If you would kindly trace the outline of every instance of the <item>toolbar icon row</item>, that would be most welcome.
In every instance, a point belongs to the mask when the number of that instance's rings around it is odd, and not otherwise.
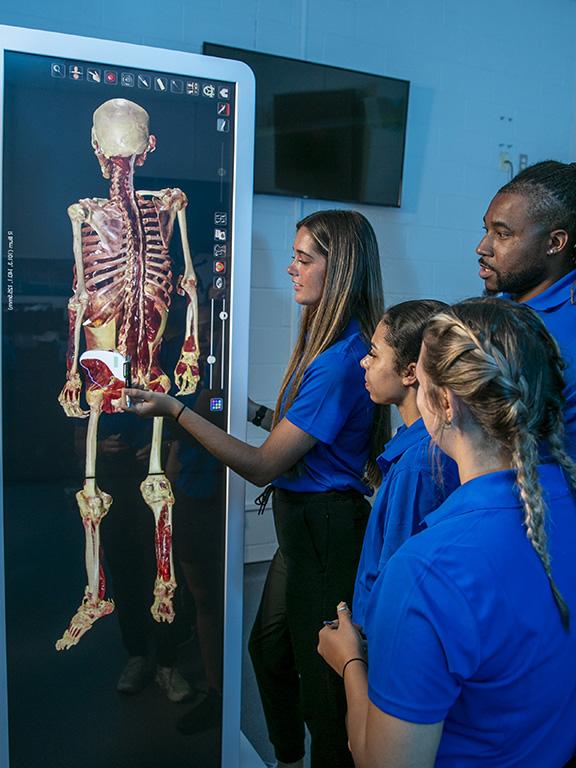
[[[199,81],[180,78],[167,75],[157,75],[146,73],[125,72],[112,69],[103,69],[92,66],[85,67],[78,64],[67,64],[63,62],[51,62],[51,76],[58,79],[69,78],[76,81],[86,80],[95,83],[104,83],[116,86],[119,82],[122,87],[131,88],[137,87],[144,90],[151,90],[196,96],[201,95],[207,98],[229,99],[231,94],[230,86],[218,86],[213,83],[203,83]],[[218,104],[218,115],[229,115],[229,104]]]

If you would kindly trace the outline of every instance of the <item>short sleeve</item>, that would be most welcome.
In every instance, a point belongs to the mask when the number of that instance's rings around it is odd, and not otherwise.
[[[295,401],[284,415],[293,424],[323,443],[329,444],[333,442],[357,405],[361,397],[367,397],[367,407],[369,403],[363,383],[363,373],[357,361],[349,354],[333,354],[329,351],[316,359],[307,369]]]
[[[395,473],[391,480],[384,523],[383,544],[380,560],[381,569],[399,547],[418,530],[419,524],[426,515],[438,507],[443,500],[440,489],[431,472],[417,467],[403,467]]]
[[[367,610],[366,623],[369,657],[369,698],[381,711],[409,722],[420,723],[435,723],[443,720],[460,694],[462,681],[471,677],[478,666],[480,657],[480,640],[476,622],[465,597],[452,577],[450,568],[429,563],[420,555],[400,550],[390,561],[375,583]]]

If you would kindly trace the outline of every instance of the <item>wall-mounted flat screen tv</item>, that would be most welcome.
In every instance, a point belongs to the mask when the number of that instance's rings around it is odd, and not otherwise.
[[[260,193],[400,207],[409,89],[408,81],[230,47],[205,42],[202,51],[208,55],[239,60],[248,64],[254,72],[256,80],[255,192]]]

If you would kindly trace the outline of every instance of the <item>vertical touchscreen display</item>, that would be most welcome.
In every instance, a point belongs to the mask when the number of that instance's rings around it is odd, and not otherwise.
[[[225,429],[229,403],[228,364],[235,96],[235,84],[174,73],[8,51],[5,55],[3,189],[3,408],[4,526],[10,765],[55,768],[220,766],[220,751],[226,473],[215,461],[172,420],[146,419],[120,411],[123,386],[130,384],[169,393]]]

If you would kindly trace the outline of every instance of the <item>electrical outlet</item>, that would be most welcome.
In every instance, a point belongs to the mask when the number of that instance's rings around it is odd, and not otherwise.
[[[519,158],[518,165],[519,171],[523,170],[527,167],[528,163],[528,158],[527,154],[519,154]]]
[[[501,171],[505,171],[509,169],[510,160],[509,153],[505,151],[500,151],[499,158],[499,168]]]

